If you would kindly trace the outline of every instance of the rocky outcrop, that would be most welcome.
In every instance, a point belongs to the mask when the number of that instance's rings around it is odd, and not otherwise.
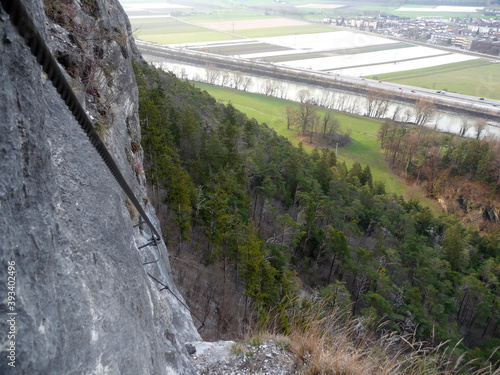
[[[305,369],[300,368],[297,360],[289,349],[290,343],[287,338],[277,336],[273,339],[269,339],[262,341],[257,338],[246,344],[242,341],[237,344],[231,341],[205,342],[195,342],[187,344],[191,349],[191,360],[200,374],[219,375],[229,375],[233,374],[248,375],[284,375],[308,373]]]
[[[162,261],[143,267],[142,262],[154,258],[156,249],[138,249],[149,237],[147,228],[133,227],[139,219],[120,188],[11,24],[5,12],[0,8],[0,207],[0,295],[2,299],[0,307],[0,374],[195,374],[183,343],[200,340],[189,313],[173,294],[181,298],[171,279],[166,246],[161,245]],[[118,165],[137,196],[143,200],[151,217],[158,226],[153,209],[147,203],[138,117],[138,97],[132,67],[132,57],[140,58],[130,36],[130,27],[118,0],[97,0],[77,2],[45,2],[47,18],[42,0],[25,2],[37,26],[68,75],[68,79],[88,113],[96,123]],[[15,276],[15,297],[7,300],[9,269],[11,277]],[[148,276],[147,271],[171,289],[165,290]],[[63,3],[67,8],[46,8],[56,3]],[[6,357],[13,352],[15,357],[14,366]],[[11,326],[16,327],[10,339],[7,334]]]
[[[452,178],[448,178],[442,188],[438,201],[442,208],[450,214],[458,215],[465,225],[472,225],[484,232],[487,233],[497,230],[500,219],[500,205],[498,202],[498,193],[491,191],[490,187],[476,180],[472,180],[470,176],[459,176]]]

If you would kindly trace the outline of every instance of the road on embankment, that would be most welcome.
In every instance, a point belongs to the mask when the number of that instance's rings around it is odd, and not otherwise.
[[[210,64],[221,70],[238,71],[251,75],[273,79],[317,86],[335,91],[347,92],[359,95],[366,95],[370,92],[375,92],[386,95],[392,102],[414,105],[418,99],[432,100],[437,110],[457,115],[487,120],[490,124],[498,126],[500,122],[500,102],[493,100],[471,96],[404,85],[394,83],[307,70],[284,67],[269,63],[265,63],[226,56],[222,56],[180,48],[174,48],[147,42],[137,41],[137,45],[141,53],[172,61],[203,67]]]

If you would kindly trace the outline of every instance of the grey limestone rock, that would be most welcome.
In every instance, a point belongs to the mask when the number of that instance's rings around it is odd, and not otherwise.
[[[138,249],[148,238],[148,231],[132,227],[139,220],[127,210],[125,196],[45,75],[10,23],[7,14],[0,8],[0,350],[0,374],[194,374],[184,342],[200,340],[189,313],[172,294],[180,295],[172,282],[165,244],[160,246],[163,257],[159,263],[143,267],[144,260],[153,258],[155,249]],[[106,88],[99,81],[92,83],[100,92],[98,97],[87,92],[77,73],[68,71],[68,78],[92,118],[100,118],[105,103],[106,144],[135,193],[141,200],[146,198],[144,172],[133,164],[142,162],[142,150],[131,151],[131,142],[140,143],[140,130],[137,112],[138,98],[132,67],[132,57],[140,59],[131,37],[117,41],[115,36],[97,42],[75,38],[75,30],[53,22],[45,17],[43,0],[33,0],[25,3],[44,37],[64,68],[84,69],[79,65],[91,57],[100,61],[99,66],[106,78]],[[130,26],[121,7],[116,0],[93,0],[91,9],[73,9],[79,23],[91,22],[112,33],[129,36]],[[7,303],[8,262],[15,262],[15,306]],[[9,325],[7,312],[15,312],[15,340],[8,339]],[[6,358],[11,349],[11,341],[15,343],[15,369]],[[146,271],[169,286],[171,292],[164,290],[147,275]],[[153,208],[146,204],[151,217],[159,227]]]

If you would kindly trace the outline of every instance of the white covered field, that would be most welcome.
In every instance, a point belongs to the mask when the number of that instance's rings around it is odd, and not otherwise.
[[[476,58],[471,56],[459,54],[452,54],[450,55],[444,55],[415,60],[388,63],[384,64],[343,69],[338,71],[332,70],[335,72],[346,75],[359,77],[371,75],[375,75],[396,72],[425,68],[471,60]],[[392,51],[383,51],[387,53]]]
[[[387,47],[401,42],[381,37],[348,31],[339,31],[322,33],[305,34],[222,42],[182,44],[183,47],[217,46],[242,46],[241,50],[232,56],[247,59],[260,59],[268,57],[281,57],[279,65],[296,68],[330,72],[353,76],[367,76],[430,67],[476,59],[476,57],[457,53],[452,53],[431,47],[417,46],[389,49]],[[245,46],[257,42],[289,48],[288,50],[270,50],[265,52],[245,54]],[[335,56],[314,58],[307,58],[308,53],[330,52],[335,52]],[[381,50],[361,53],[354,53],[352,49],[379,46]],[[301,55],[305,56],[302,60],[299,56]],[[291,56],[287,62],[286,56]]]
[[[456,12],[471,13],[478,12],[484,10],[484,7],[460,6],[423,6],[421,7],[402,7],[397,9],[396,11],[401,12]]]
[[[334,9],[344,7],[345,5],[326,4],[317,4],[313,3],[315,4],[310,4],[300,5],[294,6],[297,8],[304,8],[323,9]]]
[[[413,46],[415,47],[402,48],[372,52],[334,56],[302,60],[287,61],[279,64],[290,67],[322,71],[331,71],[337,73],[354,76],[362,76],[387,73],[429,67],[456,62],[471,60],[475,58],[467,55],[457,54],[422,46]]]
[[[310,52],[329,50],[337,50],[348,49],[387,44],[398,43],[397,41],[392,40],[373,35],[348,31],[331,32],[308,34],[304,34],[283,36],[275,37],[261,38],[257,39],[262,42]]]
[[[435,48],[419,46],[391,49],[372,52],[350,54],[346,53],[336,56],[307,59],[296,59],[279,63],[280,65],[297,68],[326,71],[353,76],[364,76],[388,73],[430,67],[475,59],[475,57],[456,53],[451,53]],[[338,51],[371,46],[379,46],[399,43],[400,42],[381,37],[347,31],[279,37],[265,38],[258,39],[262,42],[292,48],[294,51],[264,53],[248,55],[239,55],[243,58],[260,58],[272,56],[282,56],[295,53],[330,51]]]

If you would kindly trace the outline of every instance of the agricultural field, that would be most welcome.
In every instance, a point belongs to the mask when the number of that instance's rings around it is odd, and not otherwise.
[[[393,15],[401,17],[415,18],[423,15],[428,16],[441,16],[445,18],[460,17],[464,17],[479,18],[483,17],[483,12],[477,8],[482,9],[482,7],[449,6],[410,5],[392,6],[394,4],[389,4],[385,6],[370,5],[366,5],[366,3],[359,3],[359,5],[352,3],[347,7],[338,9],[338,12],[345,16],[370,15],[376,15],[380,14]]]
[[[385,53],[386,61],[375,64],[368,64],[342,68],[341,70],[329,68],[328,71],[335,71],[345,75],[360,77],[368,75],[381,74],[392,72],[398,72],[411,70],[426,67],[434,68],[438,66],[455,62],[468,61],[478,59],[472,56],[453,53],[438,54],[419,57],[418,55],[421,51],[424,55],[426,52],[422,50],[418,52],[418,49],[424,49],[428,47],[418,47],[411,48],[418,53],[413,57],[408,57],[404,54],[397,55],[398,51],[396,50],[391,53]],[[403,52],[411,52],[408,49]],[[394,57],[393,61],[389,60]]]
[[[213,44],[195,43],[182,46],[193,49],[240,58],[270,62],[288,67],[328,72],[360,77],[418,69],[478,59],[474,56],[450,52],[430,47],[417,46],[377,36],[343,30],[309,34],[299,34],[271,37],[235,40]]]
[[[492,99],[500,100],[500,87],[497,82],[500,82],[500,64],[493,63],[488,60],[479,59],[475,60],[452,64],[447,64],[436,67],[412,70],[400,72],[367,77],[382,80],[408,85],[423,87],[438,90],[442,90]]]
[[[123,0],[125,9],[133,9],[132,23],[135,37],[142,40],[236,58],[261,61],[292,68],[312,70],[359,77],[369,77],[439,90],[446,90],[500,100],[500,90],[495,84],[500,77],[500,65],[495,65],[476,57],[425,46],[418,46],[384,37],[335,28],[328,25],[307,22],[305,18],[292,18],[280,17],[275,14],[268,15],[255,11],[252,6],[268,6],[274,9],[298,9],[305,14],[323,14],[351,9],[383,10],[419,14],[415,9],[422,9],[419,5],[389,8],[380,6],[359,6],[355,3],[323,2],[308,3],[294,0],[285,4],[272,4],[268,1],[253,0],[232,4],[239,9],[221,7],[222,1],[193,9],[190,4],[182,5],[155,0],[145,3],[138,0]],[[452,11],[466,15],[470,8],[426,7],[428,15],[432,10],[446,13]]]
[[[334,27],[318,24],[305,24],[307,25],[291,26],[287,26],[267,28],[262,28],[242,30],[238,31],[238,35],[248,38],[278,37],[291,35],[295,35],[328,32],[336,29]]]
[[[122,0],[128,4],[125,9],[132,9],[136,12],[149,10],[159,15],[144,15],[131,16],[135,36],[142,40],[231,57],[262,61],[293,68],[313,70],[360,77],[387,74],[425,68],[430,68],[477,59],[476,57],[457,53],[452,53],[431,47],[417,46],[374,35],[337,29],[328,25],[310,23],[303,19],[279,17],[275,15],[266,15],[249,9],[259,1],[251,1],[246,4],[247,10],[212,7],[194,9],[189,5],[180,5],[156,1],[152,4],[139,2],[135,0]],[[307,3],[292,0],[286,6],[306,11],[329,11],[356,6],[337,3]],[[442,11],[458,10],[450,7],[434,7]],[[167,10],[176,16],[167,16]],[[414,7],[406,7],[402,9],[419,9]],[[273,9],[280,6],[273,4]]]
[[[418,12],[433,13],[431,12],[446,13],[450,12],[453,13],[474,13],[483,11],[484,7],[460,6],[420,6],[404,6],[395,10],[398,12]]]
[[[361,2],[338,2],[343,5],[329,10],[324,4],[318,4],[314,7],[296,7],[296,9],[300,9],[306,19],[318,21],[325,15],[332,16],[354,17],[361,16],[378,16],[379,14],[392,15],[401,17],[416,18],[423,15],[428,16],[441,16],[445,18],[459,17],[484,18],[482,7],[458,6],[440,6],[418,5],[400,5],[396,3],[385,2],[388,5],[367,5],[370,3],[359,1]],[[373,2],[370,4],[377,4]]]
[[[228,34],[194,25],[183,22],[174,18],[156,18],[154,19],[138,20],[134,23],[131,19],[133,33],[135,38],[140,39],[144,41],[153,42],[161,44],[183,44],[190,43],[194,40],[201,42],[209,42],[225,40],[231,40],[236,37]]]
[[[320,33],[330,31],[334,28],[325,25],[311,24],[305,21],[279,17],[267,16],[253,12],[224,10],[200,14],[200,12],[177,17],[163,14],[159,16],[145,15],[129,16],[136,38],[147,41],[163,44],[185,44],[185,43],[232,40],[246,38],[259,38],[267,36],[282,36],[305,33]]]
[[[229,21],[205,22],[201,22],[204,27],[225,31],[235,31],[233,32],[244,30],[266,28],[277,28],[293,26],[300,26],[309,25],[309,23],[304,21],[285,18],[280,18],[268,17],[270,18],[244,19],[234,19]],[[185,19],[191,22],[194,20],[189,19]]]
[[[335,9],[340,8],[345,6],[341,4],[323,4],[313,3],[311,4],[297,5],[294,7],[299,8],[318,9]]]
[[[208,45],[203,45],[199,47],[193,47],[190,49],[216,54],[230,56],[238,55],[241,53],[268,53],[271,51],[286,51],[289,49],[285,47],[277,48],[276,46],[256,41],[247,41],[245,40],[240,43],[222,44],[217,43]]]
[[[191,11],[194,7],[173,3],[167,3],[163,1],[159,0],[150,0],[145,2],[138,0],[120,0],[120,2],[130,19],[143,18],[149,18],[153,16],[158,17],[170,15],[172,11]]]
[[[430,67],[446,63],[458,61],[466,61],[476,58],[466,55],[455,54],[432,48],[420,46],[415,46],[408,48],[386,49],[385,46],[380,50],[371,52],[354,54],[344,54],[337,56],[325,57],[303,60],[288,61],[281,63],[289,67],[308,69],[320,71],[331,71],[337,73],[353,76],[360,76],[409,70],[421,67]]]

